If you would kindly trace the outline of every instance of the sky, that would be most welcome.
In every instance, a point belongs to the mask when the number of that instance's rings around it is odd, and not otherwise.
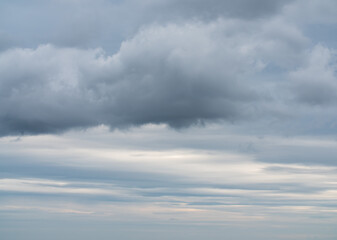
[[[337,236],[337,6],[336,0],[285,0],[281,1],[259,0],[50,0],[0,0],[0,239],[9,240],[112,240],[202,240],[206,239],[223,240],[335,240]]]

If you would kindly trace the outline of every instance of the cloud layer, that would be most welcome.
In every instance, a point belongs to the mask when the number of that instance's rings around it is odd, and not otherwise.
[[[178,239],[184,239],[188,233],[190,239],[201,237],[192,235],[196,231],[203,236],[214,227],[214,237],[219,240],[229,231],[240,240],[248,237],[241,231],[250,227],[250,234],[256,238],[265,227],[271,230],[261,235],[261,239],[297,239],[296,234],[301,234],[304,239],[319,235],[327,240],[333,240],[335,236],[336,208],[336,163],[315,161],[309,163],[307,158],[325,152],[329,148],[335,154],[336,141],[332,139],[304,138],[282,138],[268,137],[264,139],[246,135],[231,135],[222,125],[216,125],[211,128],[188,128],[184,134],[171,130],[163,125],[147,125],[128,132],[116,131],[112,134],[106,127],[93,128],[84,132],[74,131],[59,135],[25,136],[18,139],[6,137],[0,139],[0,158],[6,160],[0,161],[0,219],[3,223],[0,233],[18,240],[21,232],[25,233],[27,239],[35,239],[37,230],[46,224],[45,233],[38,235],[48,239],[54,239],[55,234],[70,239],[63,229],[67,229],[72,237],[81,231],[74,226],[100,232],[104,238],[123,236],[127,239],[135,239],[129,232],[139,231],[139,239],[156,239],[152,232],[175,234]],[[80,239],[90,239],[91,235],[85,235]],[[287,232],[287,236],[282,235],[283,230]],[[18,218],[28,220],[18,222]],[[53,233],[56,229],[62,233]],[[71,229],[66,228],[71,223]],[[142,230],[137,230],[138,224]]]
[[[314,93],[310,93],[310,86],[314,83],[306,79],[302,84],[300,78],[311,72],[308,68],[319,60],[321,68],[314,68],[326,73],[326,79],[321,83],[322,88],[331,89],[329,82],[335,79],[331,62],[332,51],[319,45],[311,53],[307,48],[308,40],[296,27],[276,18],[268,22],[260,20],[253,22],[242,20],[227,20],[221,18],[210,22],[191,21],[182,25],[170,24],[163,26],[155,24],[140,30],[136,35],[122,43],[118,52],[109,56],[101,49],[62,48],[51,45],[41,45],[35,49],[25,48],[13,48],[0,53],[1,95],[1,135],[20,134],[24,133],[31,134],[63,131],[72,128],[84,128],[101,124],[116,128],[153,123],[166,123],[173,127],[178,128],[200,123],[219,120],[232,121],[268,118],[277,114],[277,102],[284,104],[292,98],[310,102],[309,97],[315,98]],[[289,95],[284,83],[280,84],[279,75],[289,82],[293,94]],[[311,63],[305,60],[309,56]]]

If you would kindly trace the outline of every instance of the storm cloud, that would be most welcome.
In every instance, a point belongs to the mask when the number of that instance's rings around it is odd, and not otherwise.
[[[142,29],[133,37],[121,43],[119,51],[112,55],[106,54],[103,49],[86,49],[57,47],[52,45],[41,45],[35,49],[27,48],[12,48],[0,53],[1,95],[0,109],[1,135],[22,134],[32,134],[64,131],[71,128],[84,128],[101,124],[109,125],[112,129],[151,123],[165,123],[176,128],[212,121],[224,120],[229,121],[245,120],[258,117],[262,114],[269,114],[263,103],[268,101],[270,81],[258,77],[271,66],[287,71],[301,65],[304,60],[307,40],[296,27],[288,26],[284,21],[274,20],[266,23],[241,20],[218,19],[210,22],[192,21],[182,25],[170,24],[163,26],[155,24]],[[275,80],[273,87],[278,87]]]
[[[157,124],[164,123],[176,128],[211,122],[237,122],[282,121],[285,116],[300,125],[304,116],[313,114],[307,106],[315,106],[324,116],[333,115],[331,105],[336,100],[335,50],[319,42],[315,42],[309,38],[317,33],[306,30],[314,23],[303,21],[310,15],[315,16],[316,22],[328,26],[334,19],[329,12],[325,16],[315,11],[316,1],[306,4],[301,1],[284,1],[280,2],[259,0],[249,1],[201,1],[119,1],[102,1],[97,2],[59,1],[42,2],[34,1],[29,5],[3,2],[2,16],[6,21],[0,36],[0,135],[34,134],[62,132],[74,128],[86,128],[103,124],[113,129],[153,123]],[[336,7],[331,1],[318,6],[325,9]],[[300,15],[295,11],[304,8]],[[58,18],[62,12],[63,19]],[[124,18],[123,24],[118,20]]]

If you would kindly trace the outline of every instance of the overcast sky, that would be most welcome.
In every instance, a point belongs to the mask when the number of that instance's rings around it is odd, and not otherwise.
[[[0,0],[0,240],[94,240],[202,240],[206,239],[269,240],[336,240],[337,233],[337,1],[333,0],[207,0]]]

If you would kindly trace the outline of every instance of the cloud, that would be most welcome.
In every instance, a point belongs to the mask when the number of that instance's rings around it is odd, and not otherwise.
[[[150,123],[166,123],[173,127],[183,127],[209,120],[231,120],[248,118],[255,112],[251,106],[259,97],[253,82],[249,78],[264,68],[264,62],[272,61],[277,65],[283,66],[283,60],[273,58],[268,44],[262,44],[262,40],[275,46],[282,45],[284,54],[292,51],[291,41],[303,42],[303,38],[281,42],[273,35],[270,26],[250,25],[263,33],[261,41],[256,41],[256,37],[253,31],[241,32],[248,29],[247,22],[218,20],[208,24],[193,22],[180,26],[173,24],[164,27],[156,25],[143,29],[131,39],[123,42],[118,53],[107,57],[101,49],[83,50],[72,48],[58,48],[51,45],[42,45],[35,49],[26,49],[18,48],[5,51],[0,55],[1,93],[0,115],[1,127],[1,135],[26,133],[41,133],[62,131],[75,127],[83,128],[100,124],[107,124],[113,128]]]
[[[282,128],[284,116],[295,119],[297,126],[311,112],[305,105],[320,105],[333,102],[335,98],[334,51],[319,45],[311,49],[310,41],[296,24],[289,23],[284,17],[289,13],[289,9],[277,4],[266,5],[266,9],[257,7],[264,1],[253,1],[256,6],[254,17],[245,13],[245,1],[240,1],[240,14],[234,17],[235,4],[228,7],[228,3],[215,1],[211,6],[218,6],[219,16],[198,2],[192,7],[190,1],[183,1],[177,11],[193,11],[201,18],[194,18],[182,13],[186,17],[183,22],[172,19],[149,24],[152,20],[142,22],[140,30],[131,37],[122,42],[118,51],[113,54],[107,54],[102,48],[84,49],[73,47],[60,47],[50,44],[40,45],[36,48],[12,48],[0,53],[1,98],[0,109],[0,135],[32,134],[61,132],[74,128],[85,128],[102,124],[109,126],[113,129],[152,123],[159,124],[163,123],[178,128],[215,121],[240,122],[277,121],[281,124],[275,128]],[[148,10],[157,8],[163,11],[172,3],[165,1],[155,2],[147,1],[140,12],[144,13]],[[108,9],[115,7],[121,8],[137,3],[130,1],[116,4],[101,1],[94,6],[95,11],[104,11],[100,6],[106,4]],[[203,11],[210,12],[215,17],[206,21],[203,17]],[[325,105],[321,110],[325,116],[333,114]],[[75,1],[69,3],[61,1],[56,4],[68,4],[79,7]],[[225,11],[233,12],[234,16],[226,16]],[[84,6],[83,14],[87,13],[87,2]],[[269,15],[268,21],[260,17]],[[289,106],[289,102],[301,110]],[[266,13],[280,13],[274,16]],[[263,132],[271,129],[264,127]],[[324,80],[317,81],[323,76]]]
[[[330,104],[336,101],[337,80],[335,72],[337,68],[336,63],[336,51],[322,46],[323,45],[316,45],[308,55],[308,60],[303,66],[298,69],[294,71],[289,73],[291,81],[291,86],[298,100],[305,103],[313,105],[319,105]]]
[[[175,150],[182,145],[188,145],[189,141],[185,134],[173,132],[176,137],[171,141],[172,149],[152,149],[143,150],[148,144],[138,139],[139,145],[121,147],[107,141],[107,138],[118,143],[122,142],[125,136],[135,142],[135,135],[143,137],[152,132],[152,128],[142,128],[128,134],[123,133],[112,134],[105,128],[98,131],[92,129],[81,134],[74,132],[59,136],[50,135],[38,136],[24,136],[20,142],[10,142],[11,137],[1,139],[1,159],[0,166],[2,170],[0,182],[1,212],[17,209],[21,214],[24,209],[32,206],[48,209],[52,208],[59,209],[70,208],[69,204],[76,205],[81,204],[86,211],[96,213],[100,218],[102,211],[118,216],[114,208],[125,207],[124,214],[132,214],[134,206],[139,216],[145,217],[148,211],[152,216],[158,214],[164,218],[194,211],[199,220],[206,214],[202,222],[213,224],[232,221],[234,216],[222,214],[226,211],[240,213],[243,218],[262,215],[268,219],[272,219],[280,213],[284,214],[286,219],[293,219],[287,214],[290,207],[292,214],[302,216],[304,212],[313,216],[328,216],[330,210],[335,211],[336,205],[335,181],[336,177],[336,168],[332,166],[320,166],[321,162],[310,165],[282,161],[273,163],[259,162],[253,160],[261,154],[233,154],[233,147],[229,150],[220,149],[216,150],[184,149]],[[336,141],[318,141],[314,138],[310,139],[269,139],[257,140],[256,145],[268,154],[291,151],[297,146],[304,146],[323,150],[336,145]],[[172,130],[161,129],[161,134],[156,134],[157,142],[166,141],[165,133],[172,134]],[[224,132],[211,142],[227,141],[232,143],[232,138]],[[202,140],[205,134],[193,130],[194,139]],[[185,221],[195,219],[187,213]],[[241,136],[237,144],[250,136]],[[183,140],[183,144],[173,140],[179,137]],[[318,211],[308,213],[304,207]],[[222,217],[213,219],[213,212]],[[153,207],[148,209],[145,205]]]

